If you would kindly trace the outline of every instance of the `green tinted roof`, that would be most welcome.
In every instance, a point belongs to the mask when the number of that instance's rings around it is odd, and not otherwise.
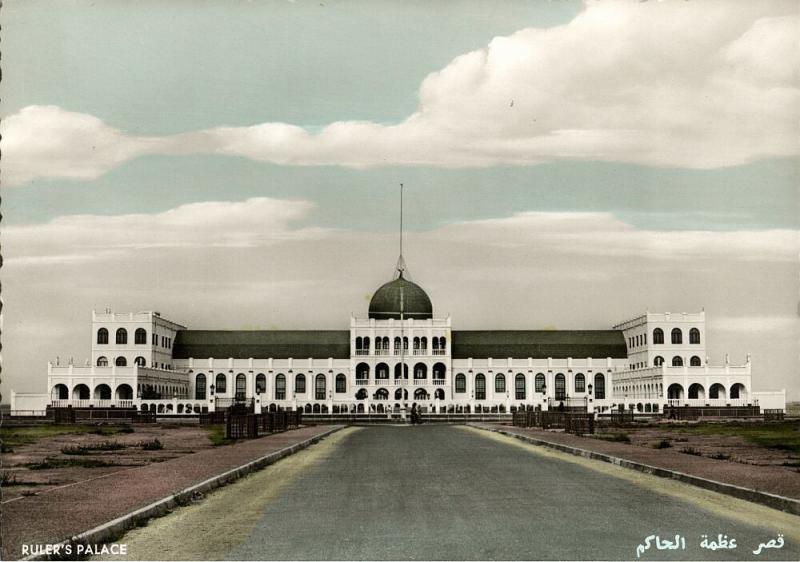
[[[173,348],[173,357],[177,359],[198,358],[291,358],[330,358],[345,359],[350,357],[350,330],[330,331],[303,331],[299,330],[273,331],[228,331],[206,330],[183,330],[177,332]]]
[[[612,330],[573,330],[565,331],[545,330],[539,331],[492,330],[488,331],[452,331],[452,355],[453,359],[476,358],[529,358],[569,358],[584,358],[588,357],[599,358],[627,358],[627,349],[622,331]]]

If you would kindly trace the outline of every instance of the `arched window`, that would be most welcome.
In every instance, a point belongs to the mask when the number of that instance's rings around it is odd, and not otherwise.
[[[428,337],[422,337],[420,340],[421,353],[426,355],[428,345],[427,338]]]
[[[97,366],[102,367],[107,367],[108,365],[108,359],[104,356],[99,356],[97,360]]]
[[[456,374],[455,383],[455,393],[466,393],[466,376],[462,373]]]
[[[304,374],[297,374],[295,378],[295,393],[306,393],[306,378]]]
[[[518,400],[524,400],[526,397],[526,383],[524,374],[518,373],[515,378],[515,398]]]
[[[342,393],[346,392],[346,378],[344,374],[337,374],[335,381],[335,389],[336,393]]]
[[[358,351],[362,350],[363,342],[363,338],[359,336],[360,337],[356,337],[355,342],[355,347]]]
[[[699,329],[695,328],[691,328],[690,332],[689,333],[689,343],[692,344],[700,344],[700,333]]]
[[[674,367],[678,367],[683,366],[683,361],[682,357],[678,356],[674,356],[672,359],[672,366]]]
[[[555,377],[555,400],[564,400],[566,397],[566,379],[564,374],[558,373]]]
[[[688,399],[705,399],[705,391],[703,386],[697,383],[695,383],[689,386],[688,393]]]
[[[383,349],[386,354],[388,354],[390,348],[389,345],[390,345],[389,342],[390,341],[388,337],[383,337],[382,342],[383,340]]]
[[[325,375],[321,374],[317,374],[315,382],[315,400],[324,400],[326,397],[326,380]]]
[[[106,384],[100,384],[95,387],[94,394],[94,399],[99,400],[107,400],[111,399],[111,388]]]
[[[116,344],[127,344],[127,331],[123,328],[119,328],[116,332]]]
[[[730,399],[742,399],[746,398],[746,389],[744,385],[740,383],[736,383],[731,386],[730,391]]]
[[[671,343],[674,344],[682,344],[682,331],[678,328],[674,328],[671,332]]]
[[[108,330],[105,328],[100,328],[97,333],[97,344],[108,344],[109,338]]]
[[[363,350],[368,353],[370,349],[370,338],[368,337],[364,337],[363,340]]]
[[[401,379],[401,364],[402,366],[402,379],[408,379],[408,372],[409,368],[407,363],[396,363],[394,371],[394,375],[395,379]]]
[[[215,392],[218,394],[223,394],[227,392],[227,378],[224,373],[220,373],[216,375],[215,382]]]
[[[413,340],[413,346],[414,354],[417,355],[419,351],[420,347],[420,338],[418,337],[414,337]]]
[[[656,356],[654,359],[654,366],[659,367],[657,366],[662,366],[664,362],[664,358],[661,356]]]
[[[543,393],[545,390],[546,379],[544,373],[538,373],[535,377],[535,393]]]
[[[378,388],[374,394],[374,399],[377,400],[383,401],[388,400],[389,396],[389,392],[387,389],[383,388]]]
[[[438,362],[433,365],[432,369],[432,373],[433,379],[445,379],[446,367],[442,362]]]
[[[716,383],[711,385],[709,389],[709,399],[725,399],[725,388],[722,384]]]
[[[118,356],[115,360],[115,365],[121,367],[127,366],[127,361],[125,357],[123,356]]]
[[[475,399],[480,400],[486,400],[486,383],[485,376],[480,373],[476,375],[475,382]]]
[[[202,400],[206,399],[206,377],[204,373],[200,373],[196,376],[195,383],[195,399]]]
[[[389,366],[385,363],[380,363],[376,365],[375,378],[378,379],[389,379]],[[363,378],[368,378],[368,366],[366,372]]]
[[[655,328],[653,331],[653,344],[663,344],[664,342],[664,334],[662,329],[660,328]]]
[[[702,362],[699,356],[692,356],[690,359],[690,366],[702,366]]]
[[[279,374],[276,376],[275,387],[275,400],[286,400],[286,378],[284,374]]]
[[[236,376],[235,383],[235,395],[236,399],[240,400],[244,399],[246,395],[247,385],[247,378],[244,373],[240,373]]]
[[[55,399],[64,400],[68,399],[69,392],[67,386],[63,384],[56,384],[53,388],[51,392],[51,399]]]
[[[147,333],[145,329],[141,328],[136,328],[134,338],[135,344],[147,344]]]
[[[146,362],[145,358],[141,356],[137,356],[135,359],[134,363],[139,367],[144,367],[146,366]]]
[[[401,354],[400,353],[401,345],[401,341],[402,341],[400,337],[395,337],[394,340],[394,353],[397,355]]]
[[[417,363],[414,367],[414,379],[427,379],[427,366],[423,363]]]
[[[596,399],[605,399],[605,378],[603,374],[597,373],[594,378],[594,395]]]
[[[497,374],[495,378],[495,393],[503,393],[506,391],[505,376],[502,374]]]
[[[574,386],[575,384],[575,392],[585,392],[585,376],[581,373],[575,374]]]
[[[256,394],[265,394],[266,390],[266,377],[263,373],[260,373],[256,376],[255,383]]]

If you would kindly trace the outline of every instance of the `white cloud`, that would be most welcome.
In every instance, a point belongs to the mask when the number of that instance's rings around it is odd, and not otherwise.
[[[391,164],[465,167],[504,164],[524,165],[559,159],[586,159],[670,166],[709,168],[739,164],[761,158],[797,154],[800,147],[800,63],[798,3],[789,1],[737,3],[734,10],[728,2],[592,2],[568,24],[545,29],[528,28],[506,37],[495,37],[486,48],[461,55],[444,68],[426,77],[420,87],[418,109],[401,123],[389,126],[360,121],[334,122],[315,135],[288,123],[265,123],[248,127],[221,127],[160,138],[128,136],[93,117],[56,108],[31,106],[8,118],[3,125],[6,183],[14,185],[39,177],[92,178],[139,154],[211,152],[241,156],[286,165],[335,165],[365,167]]]
[[[292,239],[306,239],[319,237],[324,231],[318,228],[290,229],[290,223],[306,217],[314,205],[306,201],[283,200],[260,197],[240,202],[211,201],[185,204],[161,213],[116,215],[69,215],[59,217],[45,224],[10,226],[5,228],[7,265],[51,265],[59,263],[97,260],[150,248],[191,248],[264,246]]]

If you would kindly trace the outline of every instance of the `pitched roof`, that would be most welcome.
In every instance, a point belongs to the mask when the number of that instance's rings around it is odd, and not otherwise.
[[[517,330],[499,330],[479,331],[452,331],[452,355],[453,359],[476,358],[526,358],[530,357],[535,358],[584,358],[588,357],[599,358],[627,358],[627,348],[622,331],[614,330],[543,330],[539,331]]]
[[[346,359],[350,357],[350,330],[326,331],[305,331],[299,330],[261,331],[182,330],[177,332],[173,348],[173,357],[177,359],[198,358],[301,358],[342,358]]]

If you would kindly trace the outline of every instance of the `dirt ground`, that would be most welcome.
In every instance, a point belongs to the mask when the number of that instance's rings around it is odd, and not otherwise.
[[[696,456],[706,457],[722,462],[730,462],[758,466],[782,467],[793,473],[800,473],[800,421],[792,421],[779,424],[766,424],[759,422],[690,422],[667,424],[638,425],[597,430],[595,438],[614,441],[626,442],[623,436],[630,440],[630,445],[655,449],[666,449]]]
[[[128,426],[53,426],[3,427],[4,452],[0,456],[0,490],[3,502],[15,497],[34,494],[57,487],[88,480],[131,468],[164,461],[213,447],[207,428],[197,426],[158,424],[135,424]],[[154,450],[144,450],[144,443],[150,443]],[[157,439],[162,448],[152,444]]]

